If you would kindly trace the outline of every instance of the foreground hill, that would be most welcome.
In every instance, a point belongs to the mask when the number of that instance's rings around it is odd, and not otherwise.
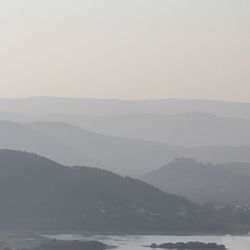
[[[220,165],[204,164],[192,159],[178,159],[157,170],[155,170],[144,176],[143,180],[157,187],[166,192],[186,197],[195,202],[201,202],[201,203],[210,201],[212,202],[228,204],[234,203],[239,204],[250,204],[250,176],[243,175],[247,169],[237,169],[237,164],[224,164]],[[244,164],[240,164],[240,166],[247,166]]]
[[[65,167],[55,162],[34,154],[7,150],[0,150],[0,228],[31,229],[29,228],[70,229],[78,229],[85,230],[89,229],[98,230],[138,230],[142,231],[153,230],[175,231],[190,230],[195,230],[199,227],[197,217],[195,222],[191,223],[193,216],[197,213],[197,209],[191,202],[173,195],[169,195],[153,187],[138,180],[127,177],[122,177],[111,172],[98,169],[83,167]]]

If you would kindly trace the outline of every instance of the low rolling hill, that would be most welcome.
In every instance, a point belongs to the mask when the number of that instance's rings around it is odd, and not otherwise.
[[[242,169],[243,168],[237,169],[238,164],[220,164],[216,165],[210,164],[205,164],[192,159],[177,159],[162,168],[153,171],[144,176],[143,180],[148,183],[157,187],[166,192],[185,197],[195,202],[201,203],[212,202],[223,204],[231,204],[233,203],[242,205],[245,204],[250,204],[250,176],[245,174],[247,168],[244,168],[244,173]]]

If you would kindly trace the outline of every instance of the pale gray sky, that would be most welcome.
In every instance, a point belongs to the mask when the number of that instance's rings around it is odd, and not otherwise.
[[[244,0],[63,0],[0,0],[0,97],[20,97],[36,95],[74,96],[104,98],[141,99],[152,98],[196,98],[250,101],[250,0]]]

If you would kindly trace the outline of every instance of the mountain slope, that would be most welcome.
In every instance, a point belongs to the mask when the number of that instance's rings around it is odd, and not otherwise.
[[[30,154],[22,152],[6,150],[0,150],[0,228],[8,227],[21,228],[63,228],[64,230],[72,228],[79,229],[109,230],[113,229],[120,230],[132,229],[139,230],[149,230],[155,228],[162,230],[181,230],[188,226],[187,222],[191,220],[196,208],[193,204],[186,200],[175,196],[166,194],[155,188],[138,180],[119,176],[110,172],[98,169],[83,167],[77,167],[69,168],[47,159],[34,154]]]
[[[250,163],[234,162],[229,162],[231,163],[218,164],[215,166],[219,167],[224,168],[228,170],[230,170],[236,173],[241,175],[250,176]]]
[[[242,175],[218,165],[218,166],[210,164],[204,164],[191,159],[177,159],[167,165],[144,176],[143,180],[157,187],[166,192],[186,197],[195,202],[205,202],[209,201],[221,203],[231,203],[233,202],[243,204],[247,203],[250,204],[250,196],[249,192],[250,186],[250,177]]]
[[[58,140],[72,148],[79,153],[83,152],[91,158],[96,159],[101,163],[101,167],[120,173],[127,175],[137,176],[151,170],[154,166],[158,166],[166,160],[171,159],[182,152],[185,152],[185,148],[155,142],[118,137],[108,136],[91,132],[69,124],[53,122],[37,122],[30,125],[32,128]]]
[[[54,138],[44,134],[40,132],[22,124],[18,123],[0,120],[0,149],[6,149],[23,150],[38,153],[45,156],[64,164],[69,165],[73,163],[78,164],[82,164],[83,162],[86,164],[93,164],[96,162],[83,153],[79,154],[72,149],[68,146],[63,144],[59,141]]]
[[[74,124],[95,132],[115,136],[119,136],[133,138],[137,138],[147,140],[151,140],[174,145],[180,145],[189,147],[206,146],[210,145],[217,146],[239,146],[250,145],[250,120],[231,118],[218,116],[206,113],[182,113],[184,114],[172,115],[150,114],[130,114],[107,116],[65,115],[49,115],[39,118],[45,120],[66,122]]]
[[[74,150],[79,153],[83,152],[91,158],[97,160],[102,164],[98,165],[103,168],[127,175],[136,176],[141,176],[154,169],[156,169],[166,163],[170,162],[176,158],[185,157],[193,157],[202,161],[206,161],[214,163],[223,163],[235,161],[250,162],[250,147],[206,147],[188,148],[176,146],[150,141],[146,141],[138,139],[134,139],[108,136],[91,132],[69,124],[57,122],[39,122],[30,124],[31,127],[60,141]]]
[[[250,162],[250,147],[209,147],[187,148],[149,141],[108,136],[97,134],[69,124],[49,122],[30,124],[26,125],[0,120],[0,149],[8,149],[23,150],[40,154],[44,156],[66,165],[79,165],[98,166],[124,175],[141,176],[152,170],[157,168],[179,157],[194,157],[200,160],[216,163],[237,162]]]

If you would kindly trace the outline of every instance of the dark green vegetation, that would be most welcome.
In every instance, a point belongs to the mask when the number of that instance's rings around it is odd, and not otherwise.
[[[100,250],[108,249],[112,248],[100,242],[96,241],[64,241],[52,240],[48,242],[46,242],[38,246],[31,250]]]
[[[185,199],[172,195],[167,194],[141,181],[127,177],[123,177],[103,170],[85,167],[66,167],[34,154],[15,151],[0,150],[0,227],[17,228],[78,229],[84,230],[123,231],[164,231],[169,232],[196,231],[201,228],[202,221],[198,216],[198,208],[190,202]]]
[[[155,243],[150,246],[152,248],[171,249],[180,250],[196,250],[194,249],[203,250],[222,250],[226,249],[226,247],[225,245],[221,245],[214,243],[193,242],[186,242],[188,243],[181,242],[177,242],[179,243],[164,243],[159,245],[155,244]]]

